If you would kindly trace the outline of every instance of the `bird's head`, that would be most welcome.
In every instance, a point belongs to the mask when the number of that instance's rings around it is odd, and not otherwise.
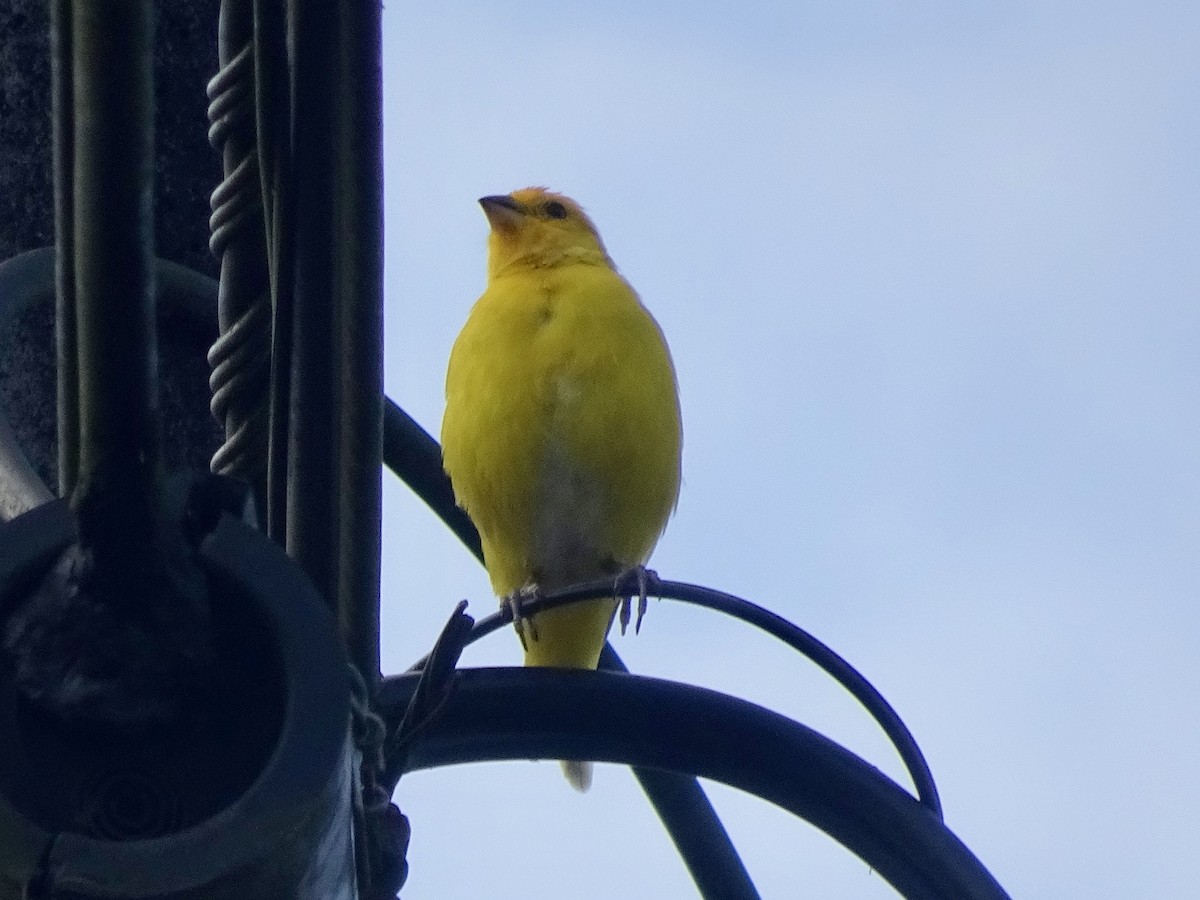
[[[494,276],[513,266],[546,267],[575,262],[612,266],[612,262],[605,249],[595,226],[577,203],[566,196],[540,188],[533,187],[515,191],[510,194],[483,197],[479,201],[491,225],[489,241],[489,275]]]

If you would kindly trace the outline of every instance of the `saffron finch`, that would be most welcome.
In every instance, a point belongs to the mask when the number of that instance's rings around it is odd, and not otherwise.
[[[677,501],[680,487],[681,421],[675,372],[662,332],[627,281],[617,271],[590,219],[575,201],[540,187],[479,200],[490,224],[486,287],[452,348],[446,382],[446,407],[441,433],[445,464],[459,505],[469,514],[480,533],[487,571],[496,594],[519,609],[520,598],[639,568],[647,561]],[[595,668],[619,602],[615,597],[577,603],[516,620],[528,666]],[[591,782],[591,763],[563,761],[568,781],[582,792]]]

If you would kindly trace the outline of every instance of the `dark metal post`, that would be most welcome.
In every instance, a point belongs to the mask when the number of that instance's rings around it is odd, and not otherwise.
[[[292,39],[292,115],[291,126],[294,251],[291,352],[288,427],[286,544],[288,552],[303,568],[332,607],[336,608],[338,577],[337,481],[338,413],[336,408],[339,343],[335,305],[341,298],[335,288],[334,227],[336,181],[333,131],[338,121],[337,52],[330,47],[338,38],[338,16],[329,16],[329,6],[307,0],[290,0],[288,6]]]
[[[338,210],[336,242],[339,272],[341,352],[341,458],[338,520],[340,525],[339,614],[341,630],[351,657],[373,691],[379,672],[379,608],[382,498],[383,284],[383,179],[381,5],[377,2],[341,3],[342,38],[339,43],[343,101],[337,105],[343,120],[337,130],[336,162]]]
[[[82,536],[114,548],[114,558],[145,554],[152,526],[160,461],[156,337],[154,323],[153,211],[152,206],[154,97],[152,71],[152,8],[147,0],[92,0],[72,5],[74,124],[74,220],[76,315],[79,373],[79,500],[84,500],[101,488],[104,524],[89,529],[85,501],[80,508]]]
[[[73,209],[74,131],[72,49],[72,16],[70,0],[52,0],[50,6],[54,184],[56,263],[56,319],[58,475],[60,496],[69,497],[74,489],[78,474],[79,454],[79,385],[78,381],[73,239],[74,218]]]
[[[382,166],[380,7],[375,3],[341,4],[333,18],[322,4],[293,0],[289,8],[294,39],[292,149],[294,180],[295,261],[289,428],[287,548],[336,607],[353,660],[371,686],[378,680],[378,620],[382,434]]]

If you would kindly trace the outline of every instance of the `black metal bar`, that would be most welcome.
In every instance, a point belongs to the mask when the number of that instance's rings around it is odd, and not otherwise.
[[[706,898],[740,898],[754,900],[760,896],[734,845],[706,793],[693,775],[637,766],[633,766],[632,771],[664,825],[702,896]],[[628,674],[628,669],[607,642],[601,653],[600,669]]]
[[[79,503],[81,536],[90,543],[113,548],[112,563],[146,552],[153,526],[160,461],[154,292],[152,189],[153,147],[152,8],[148,0],[94,0],[72,6],[74,118],[74,242],[80,414],[79,483],[75,497],[104,495],[97,503]]]
[[[871,765],[811,729],[749,702],[693,686],[624,674],[561,669],[460,669],[438,714],[408,750],[408,770],[477,761],[588,757],[599,760],[711,778],[760,797],[812,823],[859,856],[906,897],[952,900],[1003,900],[1007,894],[969,849],[933,814]],[[384,680],[379,704],[391,720],[405,708],[420,677],[414,674]]]
[[[55,240],[57,246],[56,273],[57,436],[58,444],[58,487],[60,496],[69,497],[77,480],[79,456],[79,389],[77,361],[78,351],[75,320],[73,180],[74,170],[72,35],[71,0],[52,0],[50,5],[51,25],[51,47]]]
[[[390,398],[384,397],[384,438],[383,451],[385,464],[403,481],[433,510],[479,561],[483,562],[481,542],[477,531],[467,514],[456,505],[451,485],[442,468],[442,453],[439,443]]]
[[[915,739],[903,721],[890,704],[868,680],[836,652],[807,632],[771,611],[743,599],[702,586],[668,582],[669,591],[675,598],[737,617],[763,630],[797,650],[821,668],[850,693],[878,723],[895,748],[911,778],[919,801],[940,819],[943,815],[941,801],[932,773]]]
[[[338,612],[343,633],[354,661],[371,687],[378,681],[378,609],[381,499],[382,419],[382,161],[380,8],[375,4],[340,4],[332,17],[327,6],[306,0],[290,0],[287,6],[291,67],[290,152],[294,214],[289,225],[294,258],[279,260],[293,275],[289,356],[280,358],[277,345],[276,373],[285,369],[289,380],[286,539],[287,548]]]
[[[253,0],[255,106],[258,156],[272,306],[270,374],[268,392],[269,439],[266,484],[266,533],[281,546],[287,546],[290,410],[292,393],[291,362],[293,335],[293,286],[295,273],[292,264],[294,205],[291,147],[292,86],[287,51],[288,16],[283,0]]]
[[[340,434],[338,483],[339,511],[338,607],[341,632],[350,656],[373,695],[379,680],[379,620],[382,495],[383,290],[383,176],[381,3],[375,2],[339,4],[340,31],[338,45],[339,76],[335,126],[334,203],[335,298],[338,313]]]
[[[339,349],[334,239],[336,177],[333,126],[337,118],[337,55],[330,52],[330,42],[337,39],[338,19],[329,16],[330,6],[312,0],[288,0],[292,86],[291,146],[294,205],[290,226],[294,236],[294,260],[280,260],[294,271],[292,346],[287,364],[292,385],[288,411],[287,500],[287,549],[334,609],[337,605],[339,537],[335,523],[339,510],[338,483],[339,393],[337,385]]]

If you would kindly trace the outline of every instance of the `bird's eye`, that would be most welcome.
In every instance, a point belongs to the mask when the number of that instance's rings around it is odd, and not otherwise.
[[[554,219],[563,219],[567,217],[567,209],[560,201],[550,201],[545,204],[544,209],[547,216]]]

